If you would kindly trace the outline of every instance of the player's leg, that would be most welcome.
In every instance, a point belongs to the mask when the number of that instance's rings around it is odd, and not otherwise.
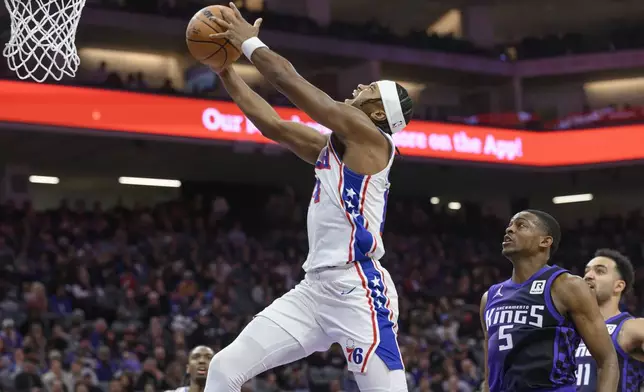
[[[239,392],[242,385],[255,376],[269,369],[289,363],[305,357],[307,353],[299,342],[273,321],[262,316],[257,316],[248,325],[232,343],[221,351],[211,360],[205,387],[205,392]]]
[[[326,333],[343,346],[349,370],[354,373],[361,391],[406,391],[406,382],[402,357],[397,341],[398,299],[397,292],[389,274],[377,261],[371,260],[357,263],[340,278],[325,283],[324,297],[321,301],[319,316]]]
[[[303,358],[315,351],[327,350],[332,342],[315,320],[315,306],[310,300],[309,292],[311,288],[303,281],[297,287],[278,299],[251,321],[231,344],[215,355],[210,364],[205,388],[205,392],[239,392],[243,384],[262,372]]]
[[[407,392],[407,381],[404,369],[390,370],[383,360],[377,355],[368,361],[366,372],[362,373],[358,373],[354,372],[354,376],[357,384],[361,392]]]

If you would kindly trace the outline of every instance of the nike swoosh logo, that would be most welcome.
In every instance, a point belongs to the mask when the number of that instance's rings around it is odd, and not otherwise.
[[[354,291],[356,288],[357,287],[353,287],[351,290],[347,291],[345,291],[341,292],[341,295],[347,295]]]

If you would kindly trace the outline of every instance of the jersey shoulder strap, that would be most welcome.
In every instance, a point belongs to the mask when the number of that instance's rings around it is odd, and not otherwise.
[[[556,265],[551,265],[541,271],[537,277],[535,277],[535,280],[539,279],[540,280],[553,280],[557,277],[564,273],[569,273],[569,271]]]

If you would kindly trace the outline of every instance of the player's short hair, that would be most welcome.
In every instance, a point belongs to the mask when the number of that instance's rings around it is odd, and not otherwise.
[[[616,269],[618,272],[622,280],[624,280],[625,284],[624,295],[631,291],[634,281],[634,268],[629,258],[616,250],[612,249],[602,248],[604,249],[599,249],[595,252],[594,257],[603,257],[608,258],[614,261],[616,265]]]
[[[557,220],[551,215],[543,211],[530,209],[525,211],[534,215],[538,218],[541,225],[543,229],[547,234],[553,238],[553,240],[550,251],[550,257],[557,251],[561,240],[561,229],[559,224]]]
[[[399,99],[404,120],[405,120],[405,124],[409,124],[411,120],[413,113],[413,102],[407,91],[404,87],[397,83],[395,83],[398,96]],[[389,135],[392,135],[392,132],[390,128],[387,120],[383,121],[376,124],[376,125]]]
[[[204,348],[208,350],[213,351],[210,347],[203,345],[200,345],[193,347],[189,353],[188,356],[189,358],[196,350]]]

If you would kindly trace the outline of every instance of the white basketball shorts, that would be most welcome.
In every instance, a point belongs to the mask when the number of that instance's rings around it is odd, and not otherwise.
[[[283,328],[299,342],[309,355],[316,351],[326,351],[334,343],[338,343],[344,347],[344,352],[350,372],[365,373],[370,359],[375,355],[381,358],[390,370],[404,369],[401,355],[397,340],[398,296],[390,275],[376,259],[348,264],[344,267],[328,268],[307,272],[304,279],[294,288],[258,314],[272,320]]]

